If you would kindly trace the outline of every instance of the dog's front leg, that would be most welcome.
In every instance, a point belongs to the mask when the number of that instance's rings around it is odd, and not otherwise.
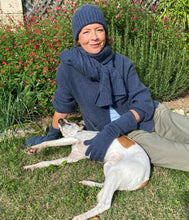
[[[32,154],[38,152],[43,149],[48,147],[61,146],[71,145],[77,143],[77,139],[73,137],[69,137],[67,138],[63,138],[55,140],[43,142],[40,144],[29,147],[25,150],[25,153],[28,154]]]
[[[32,165],[24,166],[23,169],[28,170],[33,170],[35,168],[40,168],[47,167],[51,165],[60,165],[65,161],[67,162],[65,163],[70,163],[79,161],[79,160],[87,158],[87,156],[85,156],[85,147],[82,142],[78,142],[77,144],[73,145],[72,146],[72,150],[70,154],[67,157],[54,160],[50,161],[43,161]],[[83,148],[82,149],[82,150],[79,149]]]
[[[34,164],[26,166],[23,167],[24,170],[33,170],[35,168],[40,168],[40,169],[44,167],[49,167],[51,165],[58,165],[56,166],[60,165],[65,161],[67,161],[67,156],[66,158],[62,158],[50,161],[44,161]]]

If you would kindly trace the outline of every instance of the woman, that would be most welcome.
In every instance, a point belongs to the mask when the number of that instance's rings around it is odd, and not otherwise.
[[[83,5],[74,14],[72,22],[72,27],[73,35],[77,45],[68,51],[63,51],[60,56],[61,62],[58,69],[56,78],[57,86],[53,102],[55,112],[49,132],[46,137],[35,136],[26,141],[25,145],[32,145],[59,138],[60,134],[58,127],[58,119],[67,117],[68,113],[74,112],[76,101],[78,104],[85,122],[87,130],[96,130],[101,131],[95,138],[85,141],[85,145],[89,145],[85,155],[90,155],[90,160],[103,161],[107,150],[114,138],[124,134],[131,138],[140,144],[148,154],[153,164],[158,166],[189,171],[189,119],[185,117],[172,112],[163,105],[156,101],[152,100],[149,90],[141,83],[132,62],[126,57],[120,54],[114,54],[108,44],[108,31],[106,22],[102,13],[98,7],[91,5]]]

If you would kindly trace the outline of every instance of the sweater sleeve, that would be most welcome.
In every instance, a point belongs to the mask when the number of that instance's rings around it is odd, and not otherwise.
[[[128,91],[128,95],[129,109],[133,109],[134,110],[138,113],[140,117],[140,121],[146,121],[150,120],[153,116],[154,112],[154,105],[149,89],[140,81],[137,73],[132,63],[130,63],[127,70],[127,74],[125,74],[125,77],[126,87]]]
[[[56,112],[63,113],[70,113],[74,112],[75,108],[75,100],[72,95],[68,85],[69,84],[68,82],[69,78],[67,72],[66,74],[64,70],[64,66],[63,62],[61,62],[58,68],[56,76],[56,80],[57,88],[54,94],[53,105],[54,107]]]

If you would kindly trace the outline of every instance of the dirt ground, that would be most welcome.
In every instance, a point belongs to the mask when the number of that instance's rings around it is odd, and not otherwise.
[[[165,104],[168,108],[177,110],[181,110],[181,109],[185,111],[185,112],[189,112],[189,90],[186,92],[182,94],[184,95],[181,95],[178,99],[168,102],[163,102],[163,104]]]

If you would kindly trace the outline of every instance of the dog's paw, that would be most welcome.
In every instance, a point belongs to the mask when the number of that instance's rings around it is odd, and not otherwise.
[[[23,166],[23,169],[26,170],[31,170],[31,171],[35,168],[31,165],[27,165],[29,166]]]
[[[30,147],[28,148],[24,151],[25,153],[30,155],[31,154],[39,152],[38,151],[38,149],[36,148]]]
[[[86,219],[85,215],[81,215],[83,214],[76,216],[71,220],[86,220],[90,218],[87,218]],[[92,220],[99,220],[99,218],[97,217],[93,217],[89,219]]]
[[[72,220],[86,220],[88,218],[82,218],[82,215],[77,215],[79,216],[75,216]]]

